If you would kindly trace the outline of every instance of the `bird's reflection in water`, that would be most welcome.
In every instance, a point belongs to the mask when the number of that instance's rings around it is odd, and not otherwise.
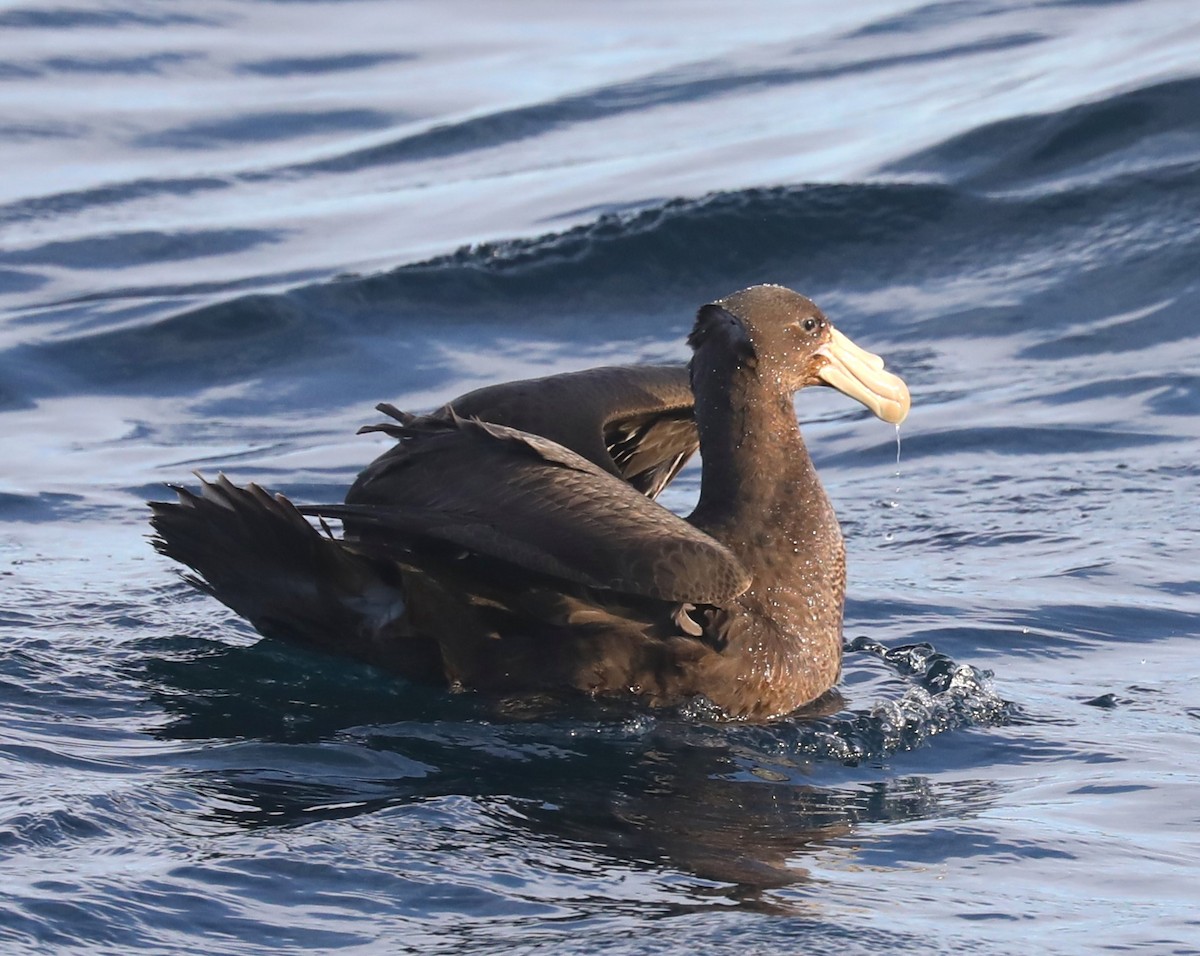
[[[310,668],[313,659],[266,644],[153,659],[142,675],[172,720],[158,731],[162,737],[206,741],[196,766],[186,768],[192,789],[205,795],[212,819],[249,828],[290,826],[411,807],[417,812],[437,797],[462,796],[498,824],[499,839],[534,840],[538,845],[583,847],[621,865],[678,871],[718,885],[703,890],[722,904],[771,909],[791,904],[767,892],[806,880],[805,855],[872,822],[928,818],[946,811],[961,796],[922,777],[878,778],[878,773],[847,775],[845,767],[760,745],[772,739],[768,725],[749,735],[711,723],[697,731],[695,720],[636,712],[582,701],[567,711],[559,701],[493,701],[408,686],[347,663]],[[817,714],[837,711],[845,702],[832,694],[817,707]]]

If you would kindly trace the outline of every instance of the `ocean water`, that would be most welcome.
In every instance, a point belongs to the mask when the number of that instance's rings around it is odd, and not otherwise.
[[[187,4],[15,0],[0,5],[0,953],[762,952],[1200,953],[1200,8],[1191,0],[996,0],[618,4],[200,0]],[[821,720],[751,725],[593,704],[537,709],[402,683],[356,665],[265,643],[222,606],[189,588],[147,542],[147,501],[194,470],[257,481],[301,500],[334,500],[385,442],[353,433],[381,399],[418,411],[484,383],[614,362],[678,360],[697,305],[762,280],[796,287],[909,380],[915,408],[898,434],[827,389],[797,398],[806,436],[846,530],[850,558],[844,710]],[[665,498],[681,511],[695,498],[699,472],[689,467]]]

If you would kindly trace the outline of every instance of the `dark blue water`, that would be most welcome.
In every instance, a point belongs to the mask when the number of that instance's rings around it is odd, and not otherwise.
[[[692,1],[639,5],[203,1],[192,3],[7,4],[0,12],[0,880],[0,951],[69,953],[454,952],[1200,953],[1200,72],[1200,9],[1192,1],[763,3],[744,9]],[[910,382],[915,407],[899,438],[836,394],[801,394],[797,409],[849,541],[844,709],[819,721],[741,725],[599,705],[521,706],[396,682],[368,669],[265,643],[223,607],[188,588],[148,545],[145,500],[195,469],[263,483],[301,500],[333,500],[385,443],[353,434],[379,400],[425,409],[478,384],[617,361],[684,359],[683,337],[698,304],[762,280],[799,288]],[[698,472],[687,470],[665,499],[681,511],[696,497]]]

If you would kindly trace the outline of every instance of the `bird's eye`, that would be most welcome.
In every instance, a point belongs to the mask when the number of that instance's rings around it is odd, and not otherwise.
[[[804,330],[810,332],[814,330],[818,324],[816,318],[810,317],[804,320],[803,326]]]

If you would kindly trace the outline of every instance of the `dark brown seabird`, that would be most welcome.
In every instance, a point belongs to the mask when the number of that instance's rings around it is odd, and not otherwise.
[[[838,522],[801,438],[792,395],[806,386],[829,385],[860,401],[882,420],[899,424],[909,411],[908,388],[876,356],[850,343],[809,299],[777,285],[745,289],[700,309],[690,338],[691,366],[605,368],[479,389],[426,416],[413,416],[381,404],[393,421],[365,428],[399,440],[360,474],[341,505],[296,506],[252,484],[240,489],[222,476],[171,503],[152,503],[155,547],[197,572],[188,579],[248,619],[264,635],[359,659],[405,676],[497,693],[577,692],[634,696],[661,707],[703,696],[730,716],[761,719],[790,713],[831,689],[840,675],[846,553]],[[685,520],[652,501],[699,446],[703,467],[699,505]],[[323,519],[341,519],[344,537],[334,538]],[[321,519],[319,531],[303,515]]]

